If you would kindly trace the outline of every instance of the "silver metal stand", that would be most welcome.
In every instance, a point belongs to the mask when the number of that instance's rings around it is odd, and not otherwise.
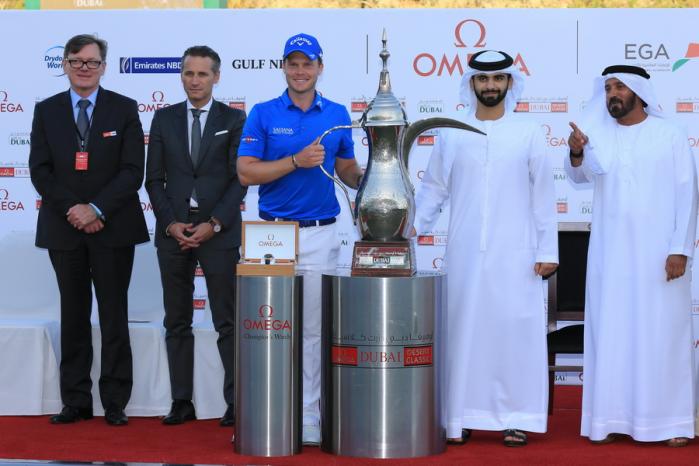
[[[237,333],[235,365],[236,417],[235,451],[239,454],[257,456],[288,456],[299,452],[301,444],[300,416],[301,410],[301,316],[302,276],[237,276],[236,325]]]
[[[440,377],[442,362],[440,309],[442,301],[442,275],[420,274],[410,277],[352,277],[348,273],[323,274],[323,380],[321,401],[322,449],[338,455],[378,458],[416,457],[438,454],[445,450],[445,428],[441,400]]]

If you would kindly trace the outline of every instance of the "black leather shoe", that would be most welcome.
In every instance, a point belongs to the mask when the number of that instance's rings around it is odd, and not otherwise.
[[[231,427],[235,425],[235,413],[233,405],[229,404],[224,415],[223,416],[220,421],[220,426],[227,427]]]
[[[128,418],[125,413],[123,409],[117,408],[105,408],[105,420],[107,424],[114,426],[122,426],[128,424]]]
[[[93,418],[93,413],[91,408],[75,408],[77,407],[64,406],[59,414],[54,415],[49,419],[50,423],[55,424],[65,424],[72,423],[76,422],[80,420],[88,420]]]
[[[190,420],[195,420],[196,418],[194,407],[190,400],[174,400],[170,412],[162,419],[162,423],[166,425],[178,425]]]

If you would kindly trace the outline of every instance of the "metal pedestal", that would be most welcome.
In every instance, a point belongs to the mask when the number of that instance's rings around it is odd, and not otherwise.
[[[377,458],[415,457],[438,454],[445,450],[445,436],[439,379],[442,363],[440,318],[438,314],[442,303],[442,275],[421,274],[411,277],[353,277],[340,272],[323,276],[323,335],[322,450],[341,455]]]
[[[263,456],[288,456],[299,452],[301,443],[300,417],[301,409],[301,312],[302,276],[237,276],[236,325],[237,335],[235,361],[236,426],[234,446],[236,452],[244,455]]]

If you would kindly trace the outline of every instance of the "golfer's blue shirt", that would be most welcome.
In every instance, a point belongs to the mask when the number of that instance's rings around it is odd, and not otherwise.
[[[285,90],[281,97],[254,105],[246,121],[238,152],[238,156],[252,156],[268,162],[288,157],[299,152],[309,145],[325,131],[335,126],[352,124],[346,108],[321,96],[317,93],[313,104],[306,112],[295,106]],[[297,220],[317,220],[336,217],[340,212],[333,182],[323,174],[319,167],[299,168],[276,180],[259,186],[259,210],[277,218],[287,218]],[[341,129],[328,134],[321,142],[325,149],[324,167],[329,173],[334,174],[336,156],[347,160],[354,157],[351,129]]]

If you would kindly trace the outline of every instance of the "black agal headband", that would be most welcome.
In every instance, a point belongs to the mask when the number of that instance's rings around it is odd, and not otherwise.
[[[511,66],[514,62],[513,58],[506,53],[501,51],[485,50],[472,55],[469,61],[469,67],[477,71],[490,72],[502,70]]]
[[[601,76],[605,76],[609,74],[622,73],[634,74],[642,77],[646,79],[650,79],[650,75],[646,71],[644,68],[636,66],[626,65],[612,65],[604,69]]]

